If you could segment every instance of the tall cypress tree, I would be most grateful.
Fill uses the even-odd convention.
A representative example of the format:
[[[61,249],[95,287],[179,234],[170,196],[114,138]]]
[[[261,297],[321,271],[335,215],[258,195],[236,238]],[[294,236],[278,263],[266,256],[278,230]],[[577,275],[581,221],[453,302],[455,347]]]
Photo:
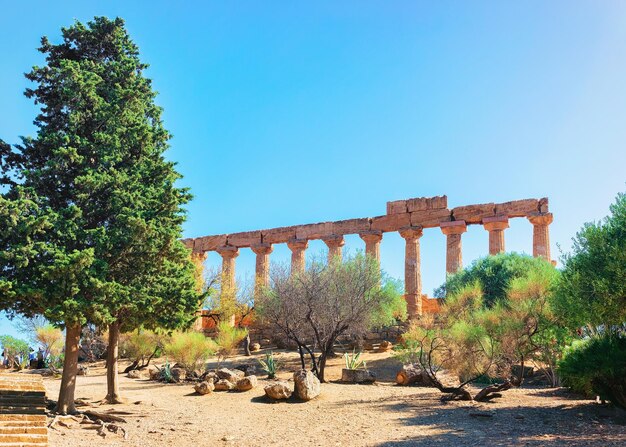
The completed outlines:
[[[0,143],[0,182],[8,186],[0,201],[0,217],[6,214],[6,225],[0,226],[0,309],[27,314],[43,313],[49,319],[65,326],[67,332],[64,369],[58,405],[59,413],[73,412],[75,379],[81,327],[87,322],[109,326],[108,373],[108,402],[120,401],[117,383],[117,349],[120,332],[140,327],[173,329],[190,326],[201,299],[194,287],[194,267],[187,250],[180,241],[185,214],[182,207],[191,197],[188,191],[174,184],[180,178],[174,164],[163,159],[171,135],[163,127],[160,108],[154,102],[156,94],[143,73],[148,66],[140,61],[138,49],[129,36],[122,20],[97,17],[85,25],[79,22],[62,29],[63,42],[55,45],[43,37],[40,51],[46,55],[46,65],[34,68],[25,76],[37,85],[25,93],[42,107],[34,123],[38,129],[36,138],[26,138],[12,149]]]

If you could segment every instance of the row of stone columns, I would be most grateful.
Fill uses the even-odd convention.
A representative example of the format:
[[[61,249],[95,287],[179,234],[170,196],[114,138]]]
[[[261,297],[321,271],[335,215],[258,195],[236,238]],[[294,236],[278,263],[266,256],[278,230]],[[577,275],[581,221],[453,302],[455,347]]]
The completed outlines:
[[[454,273],[462,268],[462,248],[461,235],[467,231],[467,226],[465,221],[453,221],[440,223],[440,228],[447,238],[446,267],[447,273]],[[533,257],[540,257],[551,262],[549,235],[549,229],[548,227],[553,220],[553,215],[549,213],[528,217],[528,219],[533,226]],[[495,216],[482,219],[483,226],[489,233],[489,254],[494,255],[505,251],[505,245],[504,230],[509,228],[509,219],[505,216]]]
[[[399,230],[399,234],[405,239],[405,292],[409,315],[420,315],[422,311],[421,293],[420,252],[419,240],[422,235],[422,227],[406,227]],[[447,239],[446,264],[446,273],[453,273],[462,268],[462,234],[467,231],[466,221],[441,222],[440,227]],[[550,260],[549,233],[548,227],[554,217],[550,213],[528,217],[533,226],[533,256]],[[505,250],[504,230],[509,227],[508,216],[497,216],[483,219],[483,226],[489,233],[489,255],[495,255]],[[255,289],[257,294],[261,287],[269,285],[269,256],[272,251],[272,244],[259,244],[251,247],[256,256]],[[237,247],[225,246],[216,250],[222,257],[222,290],[235,290],[235,258],[240,254]],[[308,239],[294,239],[286,243],[291,251],[291,272],[302,272],[305,268],[305,253],[308,246]],[[379,231],[370,231],[359,234],[366,246],[366,254],[380,263],[380,244],[383,234]],[[328,261],[340,260],[345,242],[343,236],[333,235],[322,239],[328,247]]]

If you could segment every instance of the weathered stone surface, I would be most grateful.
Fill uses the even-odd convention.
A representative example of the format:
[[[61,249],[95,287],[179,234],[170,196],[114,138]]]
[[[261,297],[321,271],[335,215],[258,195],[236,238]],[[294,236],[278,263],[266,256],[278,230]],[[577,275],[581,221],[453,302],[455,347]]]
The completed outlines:
[[[332,230],[333,234],[338,235],[355,234],[361,232],[370,230],[370,218],[358,218],[332,222]]]
[[[214,390],[217,391],[230,391],[235,389],[236,385],[228,380],[222,379],[214,383]]]
[[[161,371],[158,367],[154,365],[150,365],[148,368],[148,373],[150,380],[159,380],[161,375]]]
[[[194,387],[196,393],[203,395],[210,394],[215,388],[213,381],[202,381],[204,382],[197,383]]]
[[[171,368],[171,370],[172,380],[177,383],[181,382],[186,380],[186,370],[182,368],[174,367],[176,368]]]
[[[293,393],[288,382],[281,381],[265,386],[264,389],[265,393],[270,399],[275,400],[285,400],[290,398]]]
[[[250,351],[253,352],[259,351],[261,349],[261,345],[258,343],[252,343],[250,346]]]
[[[227,244],[232,246],[239,247],[250,247],[261,243],[261,231],[251,231],[247,232],[243,232],[231,234],[227,235]]]
[[[411,215],[408,213],[401,214],[394,214],[382,216],[378,216],[371,219],[371,231],[379,231],[386,232],[397,231],[403,227],[409,226],[411,221]]]
[[[549,211],[549,200],[546,196],[545,198],[541,198],[539,201],[539,212],[542,213],[548,213]]]
[[[149,377],[149,371],[144,369],[145,370],[140,370],[134,369],[136,370],[132,370],[127,373],[127,377],[133,379],[144,379]]]
[[[194,248],[194,239],[192,238],[186,238],[188,239],[183,239],[182,242],[185,246],[187,248],[193,250]]]
[[[452,210],[452,214],[455,220],[463,220],[469,224],[474,224],[481,223],[483,218],[495,216],[495,203],[488,203],[486,204],[481,204],[457,207]]]
[[[210,251],[214,251],[218,248],[222,246],[226,245],[227,239],[227,235],[224,234],[222,235],[207,236],[196,238],[194,241],[194,245],[193,249],[197,252]]]
[[[204,376],[204,380],[210,382],[214,383],[214,384],[220,380],[219,376],[214,372],[207,372]]]
[[[387,211],[386,211],[388,215],[393,214],[398,214],[407,213],[407,200],[399,200],[395,201],[391,201],[387,202],[387,208],[386,206]]]
[[[342,376],[341,381],[348,383],[372,383],[376,381],[376,377],[374,373],[366,369],[347,369],[345,367],[342,371]]]
[[[244,376],[247,376],[256,375],[258,371],[257,366],[256,364],[246,364],[242,365],[238,365],[236,368],[237,371],[240,371],[244,373]]]
[[[258,381],[256,376],[254,375],[249,375],[237,381],[236,386],[237,391],[247,391],[257,386]]]
[[[296,238],[299,239],[304,240],[321,239],[322,237],[329,236],[333,234],[333,222],[323,222],[319,223],[297,226],[296,229]]]
[[[90,371],[88,366],[83,365],[79,365],[79,367],[78,365],[77,375],[88,376]]]
[[[536,199],[526,199],[522,200],[519,200],[496,204],[495,209],[495,215],[506,215],[509,217],[525,217],[533,213],[539,212],[540,202]]]
[[[291,226],[289,227],[282,227],[271,229],[265,230],[261,230],[262,236],[262,242],[268,244],[281,243],[285,243],[292,239],[296,238],[296,226]]]
[[[447,209],[438,209],[410,212],[410,219],[411,225],[416,226],[420,226],[424,228],[433,228],[439,226],[441,222],[450,221],[451,219],[451,212]]]
[[[427,198],[425,197],[408,199],[406,202],[407,204],[407,212],[414,212],[430,210],[447,209],[447,196],[437,196],[435,197]]]
[[[304,401],[308,401],[318,396],[321,392],[321,385],[319,379],[310,371],[304,370],[300,370],[295,372],[293,377],[294,381],[294,390],[298,398]]]
[[[226,368],[221,368],[216,371],[217,376],[221,379],[227,380],[233,383],[237,383],[237,381],[245,376],[245,372],[238,370],[233,370]]]

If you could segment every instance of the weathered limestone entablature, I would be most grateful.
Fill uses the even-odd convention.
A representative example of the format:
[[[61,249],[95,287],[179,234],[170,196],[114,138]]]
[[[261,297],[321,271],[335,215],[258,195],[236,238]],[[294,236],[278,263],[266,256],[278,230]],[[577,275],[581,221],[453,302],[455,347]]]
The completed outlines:
[[[269,255],[273,244],[286,243],[292,251],[292,271],[301,271],[304,267],[304,254],[310,240],[323,240],[329,248],[329,259],[340,257],[345,235],[358,234],[365,243],[367,255],[379,260],[380,246],[384,233],[399,232],[407,243],[405,258],[405,285],[411,313],[420,315],[423,309],[420,303],[421,291],[419,237],[411,237],[415,233],[430,228],[439,228],[447,237],[446,271],[451,274],[462,267],[462,235],[469,225],[482,225],[489,233],[489,255],[504,251],[504,232],[509,226],[509,218],[527,218],[533,226],[533,255],[550,260],[549,233],[548,227],[553,217],[549,210],[547,198],[517,200],[508,202],[479,204],[448,208],[447,195],[427,198],[415,198],[387,202],[387,214],[379,216],[317,223],[202,237],[182,240],[196,254],[214,251],[221,253],[224,261],[222,270],[228,277],[228,283],[234,283],[235,259],[240,248],[250,248],[260,257],[257,261],[257,281],[268,282]]]

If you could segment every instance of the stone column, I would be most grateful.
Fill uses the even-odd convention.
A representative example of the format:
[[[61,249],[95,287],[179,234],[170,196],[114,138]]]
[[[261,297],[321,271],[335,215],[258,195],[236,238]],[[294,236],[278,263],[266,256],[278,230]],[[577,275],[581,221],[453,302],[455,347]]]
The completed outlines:
[[[371,257],[380,263],[380,243],[382,239],[382,232],[378,231],[371,231],[369,232],[360,233],[360,237],[362,238],[366,245],[365,251],[367,256]]]
[[[553,220],[553,213],[548,213],[544,214],[539,214],[527,217],[533,226],[533,257],[542,257],[551,262],[549,232],[549,226]]]
[[[489,233],[489,255],[495,255],[505,251],[505,245],[504,230],[509,228],[509,220],[507,216],[495,216],[493,217],[484,218],[482,221],[484,227]]]
[[[461,234],[467,231],[467,227],[465,221],[459,220],[460,221],[444,222],[440,224],[441,231],[447,236],[446,271],[449,274],[454,273],[462,268],[462,249]]]
[[[223,246],[216,250],[222,257],[222,279],[221,290],[223,295],[226,292],[234,292],[235,288],[235,259],[239,254],[238,248],[231,246]]]
[[[261,288],[269,286],[269,268],[270,264],[269,260],[269,256],[273,249],[271,244],[259,244],[251,247],[252,251],[256,254],[255,285],[255,297],[258,295]]]
[[[345,244],[343,236],[338,235],[335,235],[323,238],[322,237],[323,242],[328,246],[328,263],[332,262],[333,260],[338,259],[340,262],[342,258],[342,248]]]
[[[196,291],[202,293],[205,285],[204,276],[204,262],[206,261],[208,254],[207,252],[191,252],[191,258],[195,268],[195,275]],[[196,319],[194,323],[194,329],[198,330],[198,331],[202,330],[202,319],[203,301],[200,301]]]
[[[291,261],[291,273],[300,272],[305,271],[305,251],[308,246],[308,240],[300,239],[291,239],[287,244],[292,252]]]
[[[421,262],[420,258],[419,239],[422,235],[422,227],[404,227],[399,232],[406,242],[405,251],[405,296],[409,318],[414,318],[422,314],[421,285],[421,281],[420,266]]]

